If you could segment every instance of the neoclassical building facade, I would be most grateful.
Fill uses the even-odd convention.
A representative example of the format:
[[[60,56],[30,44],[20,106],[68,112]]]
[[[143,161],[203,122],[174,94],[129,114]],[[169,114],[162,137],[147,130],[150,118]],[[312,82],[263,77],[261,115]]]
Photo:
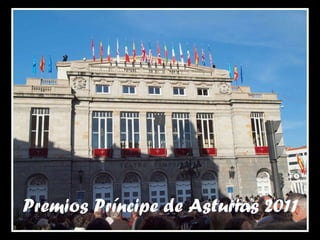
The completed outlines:
[[[122,203],[137,202],[156,202],[162,205],[174,197],[176,202],[183,202],[197,198],[203,200],[211,200],[224,196],[232,197],[271,194],[275,193],[268,151],[265,123],[268,120],[281,120],[280,108],[281,102],[275,93],[252,93],[249,86],[234,86],[229,71],[212,67],[193,65],[189,66],[180,63],[159,65],[142,62],[126,63],[123,58],[118,62],[102,62],[83,59],[78,61],[62,61],[56,63],[57,79],[28,78],[24,85],[14,85],[12,126],[13,130],[13,194],[14,208],[22,210],[25,198],[32,198],[36,201],[61,202],[69,201],[87,202],[92,206],[98,197],[112,203],[117,197]],[[279,172],[284,176],[288,175],[286,155],[277,160]],[[283,193],[288,190],[285,178]]]

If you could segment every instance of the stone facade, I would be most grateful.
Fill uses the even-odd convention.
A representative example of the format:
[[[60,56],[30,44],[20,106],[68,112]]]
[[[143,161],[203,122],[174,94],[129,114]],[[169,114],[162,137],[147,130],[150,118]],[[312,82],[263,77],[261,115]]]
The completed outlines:
[[[167,197],[175,196],[180,163],[189,159],[201,161],[200,176],[193,178],[193,195],[200,199],[202,195],[202,176],[209,171],[215,175],[218,186],[218,196],[228,195],[227,186],[234,186],[234,195],[246,196],[257,195],[257,177],[259,172],[266,171],[272,175],[268,153],[258,154],[253,141],[250,112],[263,112],[265,120],[280,120],[280,101],[275,93],[252,93],[248,86],[232,86],[232,81],[227,70],[194,65],[188,66],[183,65],[169,66],[138,64],[110,63],[87,61],[70,61],[57,63],[57,79],[39,79],[29,78],[25,85],[15,85],[13,95],[13,136],[14,146],[13,157],[14,169],[13,188],[15,208],[22,209],[28,190],[28,182],[36,173],[45,176],[47,180],[47,202],[63,202],[68,198],[72,201],[77,201],[77,192],[84,191],[84,201],[93,204],[93,183],[99,173],[107,173],[112,180],[114,198],[122,196],[121,187],[126,175],[133,172],[139,176],[141,187],[141,201],[150,201],[149,183],[153,173],[160,172],[167,177]],[[92,111],[112,111],[113,137],[112,157],[99,158],[93,157],[92,138]],[[49,142],[46,157],[30,157],[30,110],[36,108],[50,108]],[[121,156],[120,115],[122,112],[133,111],[139,113],[139,126],[141,155],[137,157],[125,157]],[[146,112],[164,112],[166,123],[166,156],[150,157],[146,137]],[[176,156],[173,146],[171,117],[173,112],[190,112],[192,143],[192,156]],[[197,115],[199,113],[214,113],[215,155],[201,156],[197,141]],[[287,176],[288,169],[285,156],[278,159],[279,172]],[[105,94],[97,93],[95,89],[96,84],[104,84],[110,87],[109,92]],[[122,86],[136,86],[135,94],[122,94]],[[148,94],[148,86],[156,86],[162,89],[159,95]],[[175,96],[171,93],[174,86],[185,89],[185,95]],[[199,88],[208,89],[208,96],[203,96],[196,94]],[[235,166],[235,176],[231,179],[229,175],[230,166]],[[289,189],[285,184],[284,193]],[[80,169],[84,175],[79,176]]]

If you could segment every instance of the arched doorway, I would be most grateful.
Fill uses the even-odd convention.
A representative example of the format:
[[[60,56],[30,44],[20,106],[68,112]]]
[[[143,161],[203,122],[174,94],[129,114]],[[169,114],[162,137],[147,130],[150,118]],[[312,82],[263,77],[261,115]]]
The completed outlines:
[[[32,199],[36,202],[40,202],[47,201],[48,197],[48,182],[47,178],[43,175],[42,174],[38,174],[33,176],[28,180],[27,187],[27,198],[31,198]]]
[[[104,202],[113,202],[113,182],[111,176],[106,173],[99,173],[101,174],[97,175],[93,182],[93,202],[94,206],[95,204],[96,199],[102,199],[106,201]]]
[[[204,173],[201,180],[202,196],[202,200],[210,200],[219,199],[218,186],[217,178],[215,173],[210,171],[208,171]]]
[[[167,203],[168,199],[168,198],[167,177],[162,173],[160,172],[154,172],[151,177],[149,184],[149,201],[158,203],[158,206],[161,206]]]
[[[122,184],[122,203],[127,204],[132,203],[136,203],[137,199],[140,204],[141,202],[141,183],[140,178],[136,173],[130,172],[131,173],[127,173]],[[130,212],[123,212],[122,215],[124,217],[129,218],[131,214]]]

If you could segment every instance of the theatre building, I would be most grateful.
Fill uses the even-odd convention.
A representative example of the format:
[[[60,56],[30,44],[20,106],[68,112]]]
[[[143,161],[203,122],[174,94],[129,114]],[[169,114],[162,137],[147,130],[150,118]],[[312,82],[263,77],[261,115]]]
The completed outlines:
[[[281,120],[280,106],[281,102],[275,93],[252,93],[249,86],[240,86],[231,78],[228,70],[192,64],[188,66],[179,62],[167,64],[143,63],[126,63],[123,58],[118,62],[102,62],[82,59],[78,61],[62,61],[56,63],[57,79],[28,78],[25,85],[13,85],[13,193],[14,207],[21,210],[26,198],[65,203],[67,198],[72,202],[86,202],[92,206],[97,198],[112,202],[118,197],[120,203],[137,202],[156,202],[161,205],[170,201],[173,196],[176,202],[183,202],[196,198],[202,200],[211,200],[224,196],[234,198],[237,194],[243,197],[253,195],[274,194],[274,189],[265,126],[266,120]],[[278,171],[284,176],[288,176],[288,168],[285,154],[277,160]],[[287,188],[285,179],[284,194]]]

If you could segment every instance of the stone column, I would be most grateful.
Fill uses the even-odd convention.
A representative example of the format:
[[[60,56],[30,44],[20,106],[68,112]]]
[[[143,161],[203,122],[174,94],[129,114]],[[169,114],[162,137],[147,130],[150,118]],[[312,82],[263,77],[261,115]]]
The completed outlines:
[[[166,130],[166,140],[167,156],[170,156],[174,154],[173,151],[173,146],[172,129],[172,112],[165,112],[165,121],[166,127],[165,132]]]
[[[114,142],[113,147],[114,145],[113,154],[113,158],[120,158],[121,156],[121,151],[120,134],[120,112],[118,111],[113,111],[113,125],[114,123],[113,130],[114,128],[113,134]]]
[[[198,141],[197,136],[197,125],[196,112],[191,112],[190,115],[191,129],[191,133],[192,149],[193,155],[194,157],[198,157],[200,156],[199,151]]]
[[[148,150],[147,141],[146,134],[147,136],[146,130],[147,132],[146,125],[146,113],[144,112],[140,112],[139,115],[139,120],[140,127],[139,125],[140,131],[139,136],[140,140],[139,143],[141,151],[141,158],[147,158],[149,157]]]

